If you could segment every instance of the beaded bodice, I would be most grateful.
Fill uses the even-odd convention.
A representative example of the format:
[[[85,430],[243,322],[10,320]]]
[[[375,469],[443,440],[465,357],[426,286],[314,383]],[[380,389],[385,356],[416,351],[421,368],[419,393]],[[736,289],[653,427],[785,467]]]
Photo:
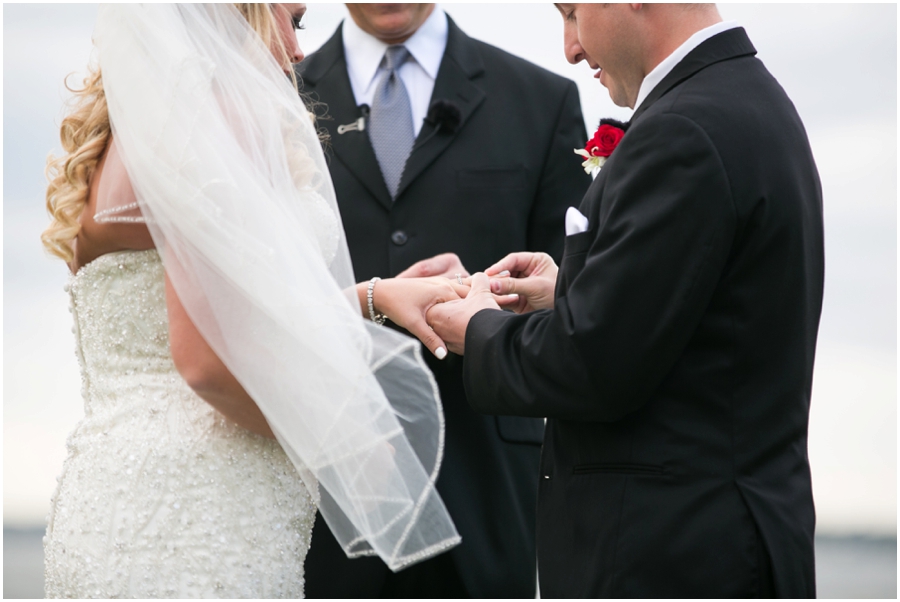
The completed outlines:
[[[145,384],[176,375],[169,348],[163,268],[157,252],[153,249],[139,252],[126,251],[103,255],[85,266],[72,276],[68,285],[76,339],[76,354],[81,365],[86,415],[91,416],[98,412],[121,410],[112,404],[128,397],[124,393],[133,388],[142,389]]]
[[[308,547],[316,509],[298,474],[277,442],[255,435],[230,422],[191,390],[177,372],[170,354],[163,267],[156,250],[109,253],[84,266],[68,283],[78,355],[81,364],[85,416],[67,440],[68,454],[53,501],[45,542],[45,584],[47,597],[301,597],[303,592],[303,563]]]

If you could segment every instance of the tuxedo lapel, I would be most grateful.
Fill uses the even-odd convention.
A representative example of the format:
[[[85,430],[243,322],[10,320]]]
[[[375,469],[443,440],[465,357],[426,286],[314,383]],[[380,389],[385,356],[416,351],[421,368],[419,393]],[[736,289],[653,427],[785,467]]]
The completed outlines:
[[[451,100],[460,110],[460,123],[452,133],[436,128],[435,124],[425,122],[417,138],[406,164],[397,193],[398,198],[413,181],[445,151],[468,120],[485,98],[485,93],[473,80],[484,72],[483,62],[475,44],[448,16],[448,42],[435,83],[431,101],[440,100]]]
[[[327,120],[320,120],[319,125],[327,129],[330,135],[330,144],[335,155],[360,181],[379,202],[389,209],[392,201],[368,135],[366,131],[351,130],[341,134],[337,127],[355,122],[363,114],[356,103],[347,71],[342,39],[342,26],[340,26],[332,38],[315,53],[316,60],[307,70],[301,65],[300,73],[304,84],[320,98],[327,98]]]
[[[694,49],[680,62],[671,71],[650,93],[637,109],[630,121],[634,122],[655,102],[673,88],[706,67],[719,62],[743,56],[750,56],[755,55],[756,51],[743,28],[734,28],[718,34],[705,41]]]

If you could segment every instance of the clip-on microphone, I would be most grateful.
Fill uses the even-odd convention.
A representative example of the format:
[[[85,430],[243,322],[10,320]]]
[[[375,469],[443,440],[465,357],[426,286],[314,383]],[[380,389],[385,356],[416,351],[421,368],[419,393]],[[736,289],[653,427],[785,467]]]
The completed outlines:
[[[434,129],[427,137],[416,143],[415,147],[419,147],[427,142],[441,131],[451,134],[455,132],[461,121],[461,112],[458,106],[454,102],[442,99],[438,99],[431,104],[424,122],[435,127]]]
[[[359,131],[361,132],[365,130],[365,121],[369,114],[370,110],[368,104],[364,104],[359,107],[362,113],[362,116],[352,123],[344,125],[339,125],[336,132],[340,135],[350,131]]]
[[[430,106],[424,122],[435,125],[436,131],[442,129],[447,133],[451,134],[455,132],[461,121],[461,112],[458,106],[451,101],[442,99],[437,99]]]

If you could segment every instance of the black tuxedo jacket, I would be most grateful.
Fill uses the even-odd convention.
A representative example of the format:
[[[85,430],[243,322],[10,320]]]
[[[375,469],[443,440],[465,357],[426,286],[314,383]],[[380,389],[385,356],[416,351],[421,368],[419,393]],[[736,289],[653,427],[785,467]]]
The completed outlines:
[[[823,234],[821,186],[804,128],[789,98],[759,60],[743,28],[715,35],[688,54],[637,109],[625,136],[587,192],[580,209],[589,219],[589,230],[566,238],[553,309],[520,316],[485,309],[474,316],[466,332],[465,387],[473,408],[488,413],[549,417],[542,458],[538,519],[539,574],[542,594],[551,597],[742,597],[768,593],[794,597],[814,597],[814,512],[807,452],[807,431],[814,353],[823,292]]]
[[[341,29],[318,51],[303,61],[299,69],[305,94],[327,105],[327,116],[318,123],[330,133],[329,163],[357,280],[393,276],[419,260],[450,250],[458,254],[469,272],[482,270],[511,252],[528,249],[562,256],[565,209],[578,204],[590,183],[572,149],[582,147],[587,139],[575,84],[491,46],[467,37],[450,19],[446,50],[436,78],[432,100],[451,100],[461,110],[461,122],[454,132],[425,122],[407,162],[396,200],[392,202],[366,132],[337,133],[338,126],[356,121],[363,114],[356,105],[346,69]],[[437,487],[462,537],[462,544],[450,552],[469,594],[476,597],[533,597],[535,582],[535,516],[543,420],[475,414],[466,401],[462,381],[462,358],[452,355],[441,363],[424,351],[441,389],[446,422],[445,454]],[[319,564],[317,543],[330,536],[326,528],[315,529],[306,578],[314,581]],[[345,574],[348,581],[367,579],[362,572],[353,573],[366,559],[351,561]],[[366,594],[359,589],[343,591],[350,597]],[[322,569],[334,574],[333,564]]]

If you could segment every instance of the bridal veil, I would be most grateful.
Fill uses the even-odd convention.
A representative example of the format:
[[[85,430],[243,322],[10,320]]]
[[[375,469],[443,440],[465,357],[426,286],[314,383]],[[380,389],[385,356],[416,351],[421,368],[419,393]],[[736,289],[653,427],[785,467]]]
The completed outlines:
[[[120,198],[101,200],[96,219],[145,220],[181,301],[200,332],[261,409],[282,446],[306,482],[331,530],[350,556],[378,554],[393,571],[438,553],[461,540],[434,486],[443,448],[443,419],[437,386],[421,357],[419,342],[362,319],[353,287],[354,276],[330,178],[317,135],[305,106],[264,44],[231,4],[117,4],[101,6],[94,36],[117,151],[135,193],[137,208]]]

